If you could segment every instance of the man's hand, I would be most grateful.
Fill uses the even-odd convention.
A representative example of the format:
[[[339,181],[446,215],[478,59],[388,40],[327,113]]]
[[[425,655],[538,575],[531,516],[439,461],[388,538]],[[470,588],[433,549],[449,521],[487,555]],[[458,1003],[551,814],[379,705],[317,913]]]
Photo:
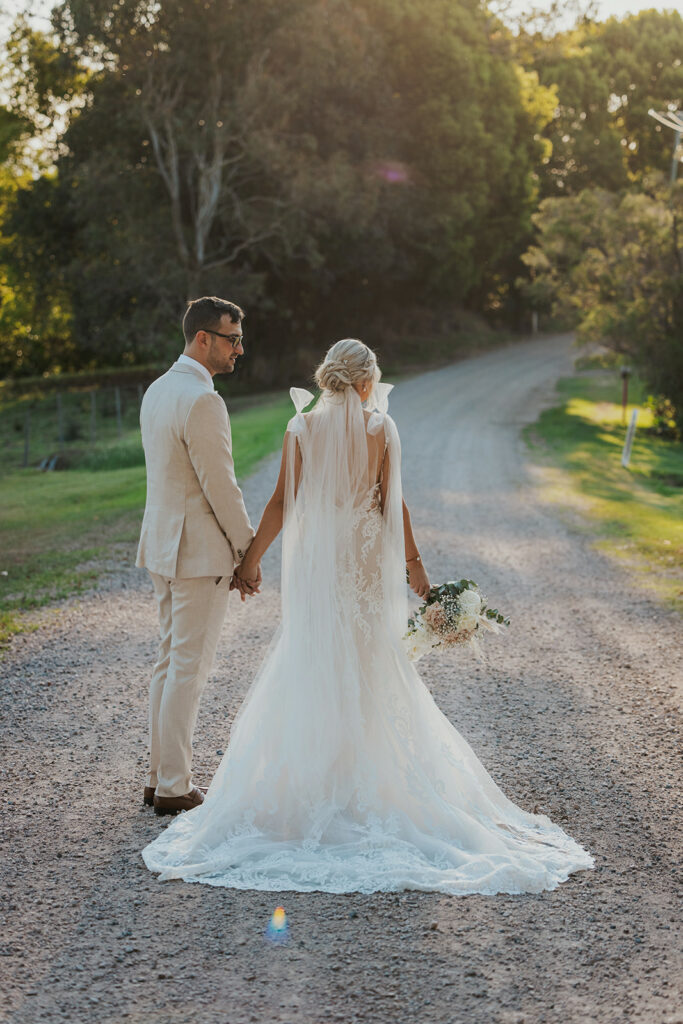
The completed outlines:
[[[235,568],[233,577],[230,585],[230,589],[237,589],[240,593],[241,600],[245,601],[247,596],[253,596],[260,593],[260,586],[262,582],[262,573],[260,563],[250,563],[247,555],[242,563]]]

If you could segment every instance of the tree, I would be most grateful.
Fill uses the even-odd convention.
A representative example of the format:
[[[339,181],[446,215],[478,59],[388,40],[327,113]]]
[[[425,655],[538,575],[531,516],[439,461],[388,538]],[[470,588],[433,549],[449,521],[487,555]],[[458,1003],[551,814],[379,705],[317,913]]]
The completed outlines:
[[[650,10],[621,19],[611,18],[602,24],[585,20],[574,29],[551,37],[522,35],[515,45],[526,66],[537,70],[541,83],[556,86],[559,100],[555,116],[545,132],[553,150],[542,177],[542,190],[545,195],[567,194],[594,187],[617,190],[642,181],[652,171],[669,169],[672,138],[648,116],[648,109],[683,109],[683,19],[679,13]]]
[[[489,19],[478,3],[435,0],[418,5],[398,0],[353,5],[329,0],[316,4],[283,29],[288,41],[280,51],[276,39],[271,42],[273,54],[281,54],[276,76],[292,98],[287,127],[308,140],[309,174],[301,170],[309,195],[324,201],[324,212],[315,212],[314,246],[321,265],[323,283],[330,281],[344,308],[398,308],[405,317],[406,295],[417,305],[500,302],[508,272],[529,238],[537,184],[536,169],[547,148],[538,133],[551,117],[555,102],[553,91],[540,86],[535,72],[525,73],[491,44]],[[321,184],[308,187],[313,177]]]
[[[128,128],[146,136],[139,141],[150,152],[141,156],[141,165],[156,170],[165,190],[176,253],[185,278],[184,298],[195,298],[212,270],[230,268],[242,255],[280,232],[282,197],[272,188],[264,161],[270,140],[264,117],[270,97],[260,89],[262,74],[258,52],[263,41],[294,4],[264,0],[249,7],[213,0],[185,0],[181,3],[148,5],[128,0],[112,3],[66,0],[58,14],[63,39],[76,40],[81,53],[103,60],[102,78],[117,79],[119,102],[129,111]]]
[[[683,198],[683,182],[670,192],[654,179],[646,179],[647,192],[611,193],[605,190],[586,190],[573,197],[544,200],[535,219],[539,234],[538,244],[530,248],[524,258],[533,278],[528,288],[535,302],[545,302],[557,314],[573,317],[580,340],[601,342],[634,363],[651,389],[668,397],[680,411],[683,406]]]
[[[63,217],[54,202],[58,187],[53,165],[58,136],[57,121],[66,119],[69,108],[79,104],[87,76],[69,51],[33,28],[28,19],[20,14],[5,44],[6,57],[1,80],[7,106],[0,108],[0,360],[0,375],[44,372],[58,367],[71,368],[78,357],[70,332],[70,295],[64,276],[66,231]]]

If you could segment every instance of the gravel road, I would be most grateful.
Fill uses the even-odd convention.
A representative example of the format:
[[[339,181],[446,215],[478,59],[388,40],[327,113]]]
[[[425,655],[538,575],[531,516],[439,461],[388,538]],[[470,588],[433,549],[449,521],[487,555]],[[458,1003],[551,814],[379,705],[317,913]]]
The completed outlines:
[[[473,577],[514,620],[508,636],[491,638],[485,666],[460,651],[419,663],[439,705],[472,745],[502,789],[522,807],[547,813],[596,855],[596,870],[576,874],[554,892],[534,895],[452,897],[426,893],[362,896],[241,893],[182,883],[159,883],[144,867],[138,852],[164,825],[142,803],[148,679],[156,648],[156,620],[151,588],[127,549],[96,591],[42,613],[40,631],[16,638],[2,665],[3,815],[1,971],[2,1019],[17,1024],[57,1021],[151,1024],[332,1024],[561,1024],[641,1021],[645,1024],[682,1024],[680,916],[681,819],[680,684],[683,675],[681,622],[591,548],[588,535],[540,500],[536,469],[528,466],[519,431],[551,397],[555,379],[571,369],[569,337],[523,343],[415,378],[396,387],[391,407],[403,438],[405,490],[426,564],[433,578]],[[267,584],[262,597],[243,607],[234,595],[196,733],[196,779],[207,782],[221,757],[229,726],[279,619],[278,548],[264,563]],[[248,508],[257,520],[276,475],[273,458],[244,486]],[[270,914],[281,902],[289,921],[288,942],[273,946],[263,936]]]

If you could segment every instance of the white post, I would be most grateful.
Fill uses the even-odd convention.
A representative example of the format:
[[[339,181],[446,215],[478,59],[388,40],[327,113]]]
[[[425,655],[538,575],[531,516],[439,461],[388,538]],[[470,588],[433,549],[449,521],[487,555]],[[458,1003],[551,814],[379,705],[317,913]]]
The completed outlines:
[[[622,467],[627,468],[629,463],[633,441],[635,433],[638,411],[638,410],[634,408],[628,428],[622,455],[621,462]]]

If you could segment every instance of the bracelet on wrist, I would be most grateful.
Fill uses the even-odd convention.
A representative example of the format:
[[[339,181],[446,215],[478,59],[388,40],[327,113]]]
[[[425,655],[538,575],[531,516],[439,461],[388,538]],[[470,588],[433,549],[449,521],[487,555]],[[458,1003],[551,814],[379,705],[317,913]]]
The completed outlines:
[[[421,562],[421,556],[417,555],[411,558],[407,559],[406,560],[406,564],[408,564],[413,561],[415,561],[419,563]]]

